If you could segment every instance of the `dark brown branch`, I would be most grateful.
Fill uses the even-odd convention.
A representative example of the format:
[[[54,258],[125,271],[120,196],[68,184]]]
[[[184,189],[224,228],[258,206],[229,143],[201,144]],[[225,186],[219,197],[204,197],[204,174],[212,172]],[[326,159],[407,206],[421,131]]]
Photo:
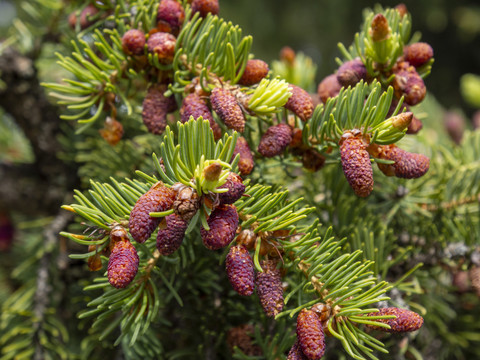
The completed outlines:
[[[60,206],[65,193],[71,189],[76,181],[76,169],[68,169],[66,164],[58,159],[57,155],[61,148],[56,136],[60,133],[60,120],[57,114],[57,109],[47,99],[37,77],[37,72],[31,59],[9,48],[0,56],[0,80],[6,85],[0,89],[0,107],[14,118],[15,122],[23,131],[30,143],[35,157],[34,164],[16,166],[7,164],[0,164],[0,208],[13,209],[20,209],[28,213],[56,213],[56,209]]]

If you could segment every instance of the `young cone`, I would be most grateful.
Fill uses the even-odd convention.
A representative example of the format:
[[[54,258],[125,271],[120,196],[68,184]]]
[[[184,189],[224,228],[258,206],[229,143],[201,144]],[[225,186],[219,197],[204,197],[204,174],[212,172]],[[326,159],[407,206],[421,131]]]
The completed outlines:
[[[236,157],[237,154],[240,154],[240,157],[238,165],[239,171],[241,175],[249,175],[253,171],[254,165],[254,159],[248,143],[244,137],[239,137],[238,139],[233,153],[232,160]]]
[[[394,307],[386,308],[379,309],[379,312],[371,313],[366,316],[370,316],[395,315],[397,318],[389,319],[379,319],[375,320],[375,321],[387,324],[392,328],[388,329],[381,327],[373,325],[365,325],[369,328],[386,332],[395,333],[400,333],[416,331],[422,326],[424,321],[423,317],[412,311],[398,308]]]
[[[222,88],[216,87],[218,88],[213,89],[210,96],[210,101],[213,109],[228,128],[235,130],[239,132],[243,132],[245,128],[245,118],[241,109],[237,102],[235,97],[229,90]]]
[[[174,97],[165,97],[164,93],[167,89],[165,85],[153,85],[148,88],[147,94],[143,102],[142,118],[144,123],[149,131],[150,132],[158,135],[163,133],[167,125],[166,118],[167,114],[175,109],[176,105]]]
[[[247,61],[246,67],[243,74],[238,82],[240,85],[249,86],[259,83],[262,79],[266,77],[269,71],[268,64],[262,60],[258,59],[251,59]]]
[[[293,345],[288,354],[287,359],[288,360],[309,360],[302,351],[298,339]]]
[[[219,193],[218,196],[220,204],[232,204],[239,200],[242,196],[245,191],[246,187],[243,183],[242,179],[236,173],[230,172],[225,183],[217,189],[223,189],[225,188],[229,190],[223,193]]]
[[[297,318],[297,325],[296,329],[298,342],[303,353],[309,360],[317,360],[323,357],[325,350],[325,337],[322,324],[319,318],[315,312],[304,308],[300,312]]]
[[[205,17],[210,13],[213,15],[217,15],[219,12],[219,1],[217,0],[193,0],[191,3],[192,11],[194,15],[197,12],[199,12],[201,17]]]
[[[340,84],[345,87],[351,86],[353,87],[362,80],[366,81],[367,75],[367,71],[365,66],[362,61],[358,58],[348,61],[341,65],[337,72],[337,79]]]
[[[147,51],[158,56],[158,61],[162,64],[172,64],[175,53],[176,40],[175,36],[169,33],[165,32],[158,32],[151,34],[147,41]]]
[[[124,52],[128,55],[141,55],[144,53],[145,39],[145,34],[141,30],[135,29],[131,29],[124,34],[122,38],[122,47]]]
[[[292,129],[289,125],[285,124],[278,124],[280,125],[270,126],[262,137],[258,146],[258,151],[262,156],[267,157],[273,157],[282,153],[291,142],[293,133]]]
[[[107,277],[111,285],[119,289],[128,286],[135,276],[138,270],[139,258],[135,248],[128,240],[124,241],[120,241],[116,242],[111,252],[109,259]]]
[[[387,176],[396,176],[396,177],[409,179],[418,178],[424,175],[429,169],[429,158],[422,154],[412,153],[406,151],[398,147],[394,144],[381,146],[381,150],[378,156],[383,159],[395,161],[394,164],[378,164],[379,169]]]
[[[338,81],[336,74],[331,74],[323,79],[318,86],[317,92],[322,102],[325,104],[329,98],[333,98],[337,96],[342,86]]]
[[[405,47],[404,48],[404,59],[416,68],[421,66],[428,62],[433,56],[433,50],[431,46],[427,43],[422,42],[418,42]]]
[[[349,184],[352,188],[357,196],[366,197],[370,194],[373,189],[373,172],[368,152],[366,150],[366,146],[361,138],[352,135],[341,140],[340,149],[342,168],[346,178]]]
[[[166,217],[166,229],[159,229],[157,236],[156,246],[159,251],[161,255],[167,256],[173,254],[181,246],[186,230],[189,224],[179,216],[175,214],[173,214]]]
[[[261,266],[264,271],[256,274],[256,281],[255,279],[257,293],[259,297],[263,310],[267,316],[274,317],[282,311],[284,304],[283,291],[280,270],[276,268],[276,261],[270,260],[261,260]]]
[[[194,93],[188,95],[183,99],[182,104],[180,111],[181,122],[184,123],[188,122],[191,116],[195,119],[202,117],[210,122],[210,127],[212,130],[214,135],[214,139],[217,140],[221,138],[222,134],[221,128],[215,121],[211,112],[206,103],[200,96]]]
[[[234,239],[239,220],[239,216],[234,205],[225,205],[216,208],[210,215],[207,221],[210,230],[206,231],[203,225],[200,230],[201,237],[204,244],[209,250],[218,250],[228,245]]]
[[[175,199],[175,193],[171,188],[167,188],[163,183],[159,182],[139,198],[130,214],[129,225],[129,231],[135,241],[142,243],[148,239],[159,224],[162,218],[156,218],[148,216],[150,212],[160,212],[170,210]]]
[[[291,111],[301,119],[302,121],[306,121],[312,116],[314,107],[312,99],[310,95],[303,89],[295,85],[289,84],[292,94],[285,105],[285,108]]]
[[[181,4],[174,0],[161,0],[158,7],[157,18],[157,28],[162,32],[166,32],[171,33],[176,36],[178,35],[180,29],[183,24],[185,17],[185,13],[183,8]]]
[[[254,265],[249,253],[245,246],[241,245],[236,245],[231,247],[226,258],[226,271],[232,288],[239,294],[243,296],[249,296],[253,294],[255,276]]]

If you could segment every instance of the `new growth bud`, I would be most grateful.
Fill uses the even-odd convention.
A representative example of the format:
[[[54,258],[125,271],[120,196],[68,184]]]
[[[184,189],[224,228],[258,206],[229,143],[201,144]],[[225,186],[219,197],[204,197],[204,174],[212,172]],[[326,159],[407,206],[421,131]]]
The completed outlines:
[[[370,36],[374,42],[378,42],[386,40],[390,35],[391,30],[390,30],[388,22],[386,18],[383,14],[376,14],[373,19],[369,31]]]

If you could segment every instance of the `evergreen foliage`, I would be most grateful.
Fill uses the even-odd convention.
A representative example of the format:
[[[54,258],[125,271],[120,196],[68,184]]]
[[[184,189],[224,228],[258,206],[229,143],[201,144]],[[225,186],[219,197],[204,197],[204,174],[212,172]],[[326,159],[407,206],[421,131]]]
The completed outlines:
[[[197,10],[210,1],[161,0],[163,6],[180,6],[184,14],[174,19],[180,23],[171,61],[164,61],[162,50],[150,51],[147,40],[162,31],[158,22],[174,20],[162,18],[158,0],[111,0],[99,2],[22,1],[23,20],[15,23],[9,38],[0,46],[0,53],[11,46],[37,57],[41,48],[55,34],[57,68],[62,68],[63,80],[47,76],[42,83],[65,122],[61,127],[59,159],[76,168],[78,178],[58,213],[29,222],[15,214],[24,241],[16,241],[11,251],[23,261],[0,266],[1,309],[0,326],[0,359],[99,359],[103,358],[148,359],[286,359],[295,342],[305,350],[309,345],[295,330],[298,313],[312,309],[326,337],[325,358],[397,359],[467,359],[479,356],[480,328],[472,308],[478,307],[480,291],[480,181],[480,132],[467,130],[457,146],[426,116],[423,130],[413,137],[412,119],[434,108],[433,100],[420,95],[425,88],[422,79],[431,74],[434,57],[417,67],[404,64],[403,50],[420,39],[412,33],[412,15],[398,8],[365,10],[364,21],[351,46],[338,45],[344,60],[337,58],[338,66],[361,66],[355,83],[330,89],[330,97],[321,100],[320,89],[305,100],[300,89],[313,90],[316,67],[305,54],[284,55],[258,83],[247,86],[240,81],[250,62],[253,37],[218,15]],[[253,296],[240,296],[233,290],[224,268],[228,251],[235,244],[244,246],[252,258],[255,274],[270,286],[267,296],[259,291]],[[384,169],[402,164],[383,157],[385,149],[395,146],[428,155],[429,172],[416,179],[397,178]],[[126,243],[138,259],[138,269],[126,260],[123,267],[135,275],[124,288],[112,287],[110,264],[115,245]],[[423,317],[425,323],[409,318],[397,328],[406,329],[398,338],[385,333],[405,317],[376,313],[391,306],[414,311]],[[150,133],[144,99],[148,88],[161,87],[152,118],[161,123],[162,134]],[[157,237],[165,229],[184,236],[178,249],[170,255],[161,255]],[[123,36],[130,29],[140,29],[147,42],[138,55],[127,52]],[[185,97],[195,93],[207,110],[203,116],[183,119]],[[0,117],[0,150],[12,148],[12,139],[3,132],[18,135],[12,123]],[[245,138],[255,161],[253,173],[245,174],[241,163],[249,160],[236,147],[239,137]],[[22,139],[18,153],[0,157],[1,162],[32,163],[27,144]],[[151,210],[149,194],[159,189],[172,197],[166,208]],[[369,174],[376,179],[373,191],[360,195],[355,186]],[[131,234],[133,226],[152,227],[143,243]],[[417,166],[418,153],[405,152],[406,173]],[[185,225],[181,230],[168,228],[170,215]],[[132,213],[140,211],[149,224],[134,224]],[[276,126],[280,134],[272,139],[265,135]],[[13,286],[3,285],[10,269]],[[274,316],[265,308],[275,299]],[[261,148],[269,148],[274,156],[262,156]],[[354,137],[357,148],[342,145]],[[209,235],[222,246],[208,244]],[[398,84],[403,75],[408,85]],[[215,89],[223,89],[215,100]]]

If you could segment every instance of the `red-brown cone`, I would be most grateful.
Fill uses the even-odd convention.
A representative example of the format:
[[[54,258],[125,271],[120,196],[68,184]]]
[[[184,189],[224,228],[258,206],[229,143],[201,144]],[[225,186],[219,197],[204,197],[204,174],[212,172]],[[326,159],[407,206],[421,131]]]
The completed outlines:
[[[122,47],[124,52],[128,55],[141,55],[144,53],[145,39],[145,34],[141,30],[135,29],[131,29],[124,34],[122,38]]]
[[[342,86],[338,81],[336,74],[331,74],[323,79],[318,86],[317,92],[322,102],[326,103],[329,98],[333,98],[337,96]]]
[[[272,260],[261,260],[261,266],[264,271],[257,273],[255,282],[256,286],[256,290],[260,300],[263,310],[268,317],[273,317],[282,311],[284,305],[283,292],[280,270],[276,268],[276,262]]]
[[[122,241],[116,242],[110,254],[108,266],[108,279],[111,285],[119,289],[128,286],[135,276],[138,270],[139,258],[134,246],[128,241]]]
[[[308,92],[301,88],[295,85],[289,84],[292,94],[288,100],[284,107],[292,112],[299,117],[302,121],[306,121],[312,116],[314,107],[312,99]]]
[[[210,122],[210,127],[213,132],[215,140],[221,139],[222,133],[221,128],[215,121],[212,114],[209,109],[206,102],[198,95],[195,93],[193,93],[188,95],[183,99],[182,104],[180,111],[181,122],[188,122],[191,116],[195,119],[199,118],[200,116]]]
[[[193,0],[191,4],[193,15],[194,13],[199,12],[201,17],[205,17],[209,14],[207,13],[212,13],[212,15],[217,15],[219,12],[219,1],[217,0]]]
[[[161,183],[157,183],[148,191],[139,198],[130,214],[129,225],[129,231],[135,241],[142,243],[144,242],[149,238],[160,222],[162,218],[156,218],[148,216],[150,212],[161,212],[166,211],[172,208],[176,193],[172,189],[168,188]]]
[[[251,151],[249,147],[248,143],[244,137],[239,137],[236,144],[232,158],[233,161],[237,154],[240,154],[240,157],[238,165],[239,171],[241,175],[249,175],[252,171],[254,167],[254,159]]]
[[[254,326],[250,324],[244,324],[239,326],[229,329],[227,335],[227,342],[233,355],[234,352],[234,348],[237,347],[246,355],[251,356],[262,356],[262,349],[257,345],[253,343],[254,338],[255,330]]]
[[[298,339],[293,345],[288,354],[287,359],[288,360],[309,360],[304,354],[301,349]]]
[[[226,271],[232,288],[239,294],[243,296],[249,296],[253,294],[255,283],[254,285],[255,276],[254,265],[249,253],[245,246],[241,245],[236,245],[231,247],[226,258]]]
[[[81,11],[79,19],[78,20],[76,12],[71,13],[69,16],[68,21],[71,28],[74,29],[76,28],[77,20],[79,23],[80,29],[83,30],[87,28],[94,23],[94,19],[96,14],[98,14],[99,10],[98,8],[91,4],[89,4]]]
[[[147,94],[144,99],[143,103],[142,118],[144,123],[149,131],[150,132],[158,135],[163,133],[167,124],[166,118],[167,114],[175,108],[176,105],[174,97],[164,97],[164,93],[167,89],[165,85],[153,85],[148,88]]]
[[[188,226],[188,222],[184,221],[181,217],[175,214],[173,214],[166,217],[166,229],[159,229],[157,236],[156,246],[159,251],[161,255],[167,256],[173,254],[181,246],[186,230]]]
[[[285,124],[281,124],[269,127],[261,139],[258,147],[258,151],[262,156],[267,157],[273,157],[282,153],[290,143],[292,140],[293,133],[292,129],[289,125]]]
[[[302,157],[302,161],[303,167],[307,170],[314,172],[318,171],[319,170],[324,166],[326,159],[323,155],[316,150],[312,148],[308,148],[303,152]]]
[[[315,312],[304,308],[300,312],[297,318],[297,324],[296,329],[298,342],[303,353],[309,360],[317,360],[323,357],[325,350],[325,337],[322,324],[319,318]]]
[[[418,42],[405,47],[404,48],[404,59],[416,68],[421,66],[428,62],[433,56],[433,50],[431,46],[427,43],[422,42]]]
[[[220,204],[231,204],[235,203],[239,199],[240,199],[245,191],[246,187],[243,183],[242,179],[236,173],[230,172],[225,183],[218,188],[221,189],[225,188],[229,191],[222,193],[218,194]]]
[[[234,239],[239,220],[239,217],[235,206],[231,205],[223,205],[225,206],[218,207],[211,213],[207,221],[210,230],[208,231],[202,226],[200,230],[203,243],[209,250],[218,250],[228,245]]]
[[[213,109],[228,128],[235,130],[239,132],[243,132],[245,127],[245,118],[243,114],[242,110],[238,104],[235,97],[229,90],[217,87],[211,92],[210,99],[211,104]]]
[[[337,71],[337,79],[340,84],[345,87],[351,86],[354,87],[359,81],[367,79],[367,71],[365,66],[362,61],[358,58],[351,60],[346,62],[341,65]]]
[[[359,137],[352,136],[344,139],[340,146],[340,152],[343,171],[348,182],[357,196],[364,197],[368,196],[373,189],[373,172],[368,152],[366,150],[366,146]]]
[[[412,66],[407,69],[395,72],[395,77],[392,83],[395,93],[398,98],[404,95],[404,100],[406,104],[413,106],[421,102],[424,98],[426,94],[426,87],[422,79]]]
[[[394,164],[378,164],[379,169],[387,176],[395,176],[401,178],[411,179],[423,176],[429,169],[429,158],[424,155],[415,153],[411,153],[399,148],[394,144],[381,146],[381,150],[379,157],[383,159],[395,161]]]
[[[158,8],[157,17],[157,28],[162,32],[166,32],[171,33],[176,36],[179,32],[180,29],[183,24],[185,17],[185,13],[183,8],[181,4],[174,0],[161,0]]]
[[[367,327],[378,330],[386,332],[395,333],[400,333],[416,331],[422,326],[424,321],[423,317],[412,311],[398,308],[394,307],[386,308],[379,309],[379,312],[371,313],[366,316],[370,316],[394,315],[397,317],[393,319],[379,319],[375,320],[375,321],[387,324],[392,328],[388,329],[382,327],[371,325],[366,325]]]
[[[157,32],[150,35],[147,41],[147,51],[153,54],[157,54],[159,62],[162,64],[171,64],[173,61],[176,42],[175,36],[169,33],[163,32]]]
[[[262,79],[266,77],[269,71],[268,64],[262,60],[258,59],[252,59],[248,60],[243,74],[238,82],[240,85],[249,86],[259,83]]]

